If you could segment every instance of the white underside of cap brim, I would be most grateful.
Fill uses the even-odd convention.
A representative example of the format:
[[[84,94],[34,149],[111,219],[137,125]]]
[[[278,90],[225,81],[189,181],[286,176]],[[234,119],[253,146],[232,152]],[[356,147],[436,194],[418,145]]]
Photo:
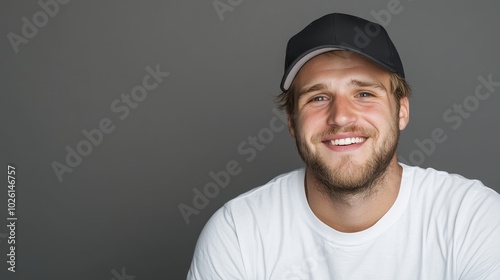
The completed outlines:
[[[307,54],[300,59],[292,68],[288,74],[283,85],[285,90],[288,90],[293,80],[303,65],[308,61],[314,57],[321,54],[329,51],[338,50],[344,50],[343,48],[333,47],[329,47],[327,48],[323,48],[315,50]]]

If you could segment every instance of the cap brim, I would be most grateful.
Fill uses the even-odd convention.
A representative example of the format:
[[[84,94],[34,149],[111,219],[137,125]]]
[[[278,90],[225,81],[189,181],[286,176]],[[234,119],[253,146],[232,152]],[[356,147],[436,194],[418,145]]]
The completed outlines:
[[[289,70],[284,77],[281,83],[281,89],[286,92],[290,87],[294,79],[304,64],[314,57],[327,52],[337,50],[346,50],[354,52],[366,58],[387,70],[392,72],[396,72],[396,70],[388,65],[363,53],[359,52],[359,50],[343,46],[322,46],[311,50],[305,53],[296,60],[289,69]]]
[[[323,53],[335,50],[341,50],[344,48],[334,47],[320,47],[304,54],[296,60],[293,64],[293,65],[286,74],[281,84],[281,89],[286,92],[289,88],[293,80],[299,71],[305,63],[314,57]]]

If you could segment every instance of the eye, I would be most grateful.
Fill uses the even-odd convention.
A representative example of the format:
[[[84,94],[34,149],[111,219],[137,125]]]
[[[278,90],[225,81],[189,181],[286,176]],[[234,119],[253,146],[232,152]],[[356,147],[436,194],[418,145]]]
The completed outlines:
[[[366,92],[361,92],[357,95],[360,97],[373,97],[374,95],[372,93]]]
[[[325,96],[317,96],[313,97],[310,101],[313,102],[317,102],[326,101],[327,99],[327,97]]]

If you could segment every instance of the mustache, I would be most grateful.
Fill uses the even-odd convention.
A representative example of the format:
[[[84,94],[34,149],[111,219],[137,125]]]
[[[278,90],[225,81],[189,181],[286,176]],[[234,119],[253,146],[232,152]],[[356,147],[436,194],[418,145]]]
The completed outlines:
[[[314,135],[311,140],[314,142],[312,143],[320,142],[324,139],[331,136],[341,133],[358,133],[367,136],[371,136],[375,134],[373,130],[364,128],[357,126],[350,126],[346,127],[334,127],[323,132]]]

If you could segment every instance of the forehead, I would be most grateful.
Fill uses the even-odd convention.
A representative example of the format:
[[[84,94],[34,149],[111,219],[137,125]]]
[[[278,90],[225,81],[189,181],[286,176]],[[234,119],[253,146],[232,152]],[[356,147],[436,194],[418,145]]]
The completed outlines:
[[[332,83],[347,82],[353,79],[370,82],[378,82],[387,85],[390,81],[390,76],[389,72],[371,61],[355,53],[346,51],[332,51],[317,56],[308,61],[299,71],[292,84],[294,91],[299,90],[303,87],[313,83]]]

